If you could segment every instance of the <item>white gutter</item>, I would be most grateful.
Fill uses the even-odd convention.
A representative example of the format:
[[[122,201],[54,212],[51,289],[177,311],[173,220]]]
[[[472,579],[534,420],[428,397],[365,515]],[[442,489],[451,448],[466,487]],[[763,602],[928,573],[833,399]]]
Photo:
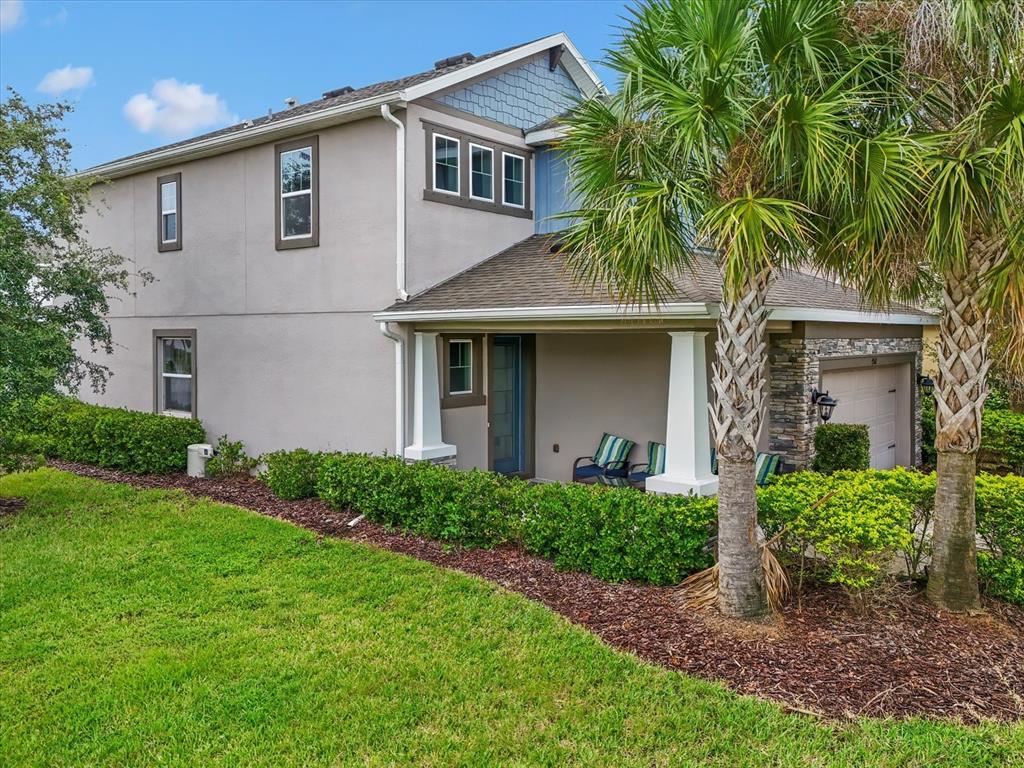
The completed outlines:
[[[400,457],[404,457],[405,441],[405,415],[406,411],[405,400],[405,341],[402,336],[390,330],[387,322],[379,322],[379,327],[381,334],[395,343],[395,454]]]
[[[573,320],[636,319],[711,318],[708,305],[703,303],[664,304],[657,310],[639,310],[618,305],[587,305],[544,307],[488,308],[445,310],[396,310],[379,312],[374,315],[374,320],[398,322],[421,321],[500,320],[534,320],[567,319]]]
[[[466,321],[603,320],[623,320],[717,319],[720,314],[718,304],[692,303],[663,304],[660,308],[633,308],[616,305],[583,305],[548,307],[487,308],[440,310],[391,310],[374,313],[374,320],[395,322]],[[878,313],[849,310],[833,310],[780,307],[772,310],[768,319],[775,321],[805,321],[870,324],[915,325],[935,325],[939,321],[936,316],[899,313]]]
[[[524,140],[527,145],[533,146],[552,143],[562,139],[567,135],[567,130],[565,126],[558,126],[537,131],[526,132]]]
[[[408,301],[409,295],[406,290],[406,140],[404,123],[393,115],[387,103],[381,105],[380,109],[382,117],[396,126],[396,269],[397,293],[399,301]]]

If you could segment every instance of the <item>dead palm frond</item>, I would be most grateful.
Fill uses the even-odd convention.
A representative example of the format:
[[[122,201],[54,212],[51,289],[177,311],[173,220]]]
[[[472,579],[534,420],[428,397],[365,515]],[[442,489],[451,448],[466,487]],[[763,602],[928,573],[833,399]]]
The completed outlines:
[[[768,604],[774,613],[779,613],[782,605],[790,594],[790,582],[786,572],[774,553],[773,546],[781,536],[781,532],[761,546],[761,561]],[[692,608],[705,608],[717,605],[718,595],[718,567],[717,563],[709,568],[691,575],[682,582],[682,589],[688,606]]]

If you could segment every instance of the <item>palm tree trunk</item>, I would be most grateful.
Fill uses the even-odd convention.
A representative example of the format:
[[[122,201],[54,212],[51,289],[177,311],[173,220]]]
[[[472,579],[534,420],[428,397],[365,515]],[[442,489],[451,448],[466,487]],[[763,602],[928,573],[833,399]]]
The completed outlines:
[[[981,440],[981,420],[987,388],[989,329],[989,311],[983,304],[982,276],[991,268],[999,243],[994,240],[986,242],[977,241],[971,245],[968,264],[964,268],[951,270],[944,276],[942,313],[939,327],[938,372],[936,384],[936,416],[937,486],[934,511],[933,550],[927,589],[928,597],[936,604],[949,610],[963,612],[980,610],[980,601],[976,561],[975,478],[977,454]]]
[[[767,309],[765,303],[770,277],[770,271],[752,277],[736,298],[723,297],[717,326],[716,359],[713,368],[714,403],[710,405],[711,423],[718,459],[718,606],[723,615],[744,618],[758,618],[767,611],[756,505],[755,466],[757,439],[761,424],[765,381]]]

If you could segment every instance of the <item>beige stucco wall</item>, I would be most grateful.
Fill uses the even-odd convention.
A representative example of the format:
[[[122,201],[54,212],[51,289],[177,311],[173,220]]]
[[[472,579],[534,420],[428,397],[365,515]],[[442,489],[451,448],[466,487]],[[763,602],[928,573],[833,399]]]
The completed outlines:
[[[939,331],[937,326],[928,326],[923,329],[923,341],[922,370],[925,375],[933,377],[938,374],[937,351],[939,340]]]

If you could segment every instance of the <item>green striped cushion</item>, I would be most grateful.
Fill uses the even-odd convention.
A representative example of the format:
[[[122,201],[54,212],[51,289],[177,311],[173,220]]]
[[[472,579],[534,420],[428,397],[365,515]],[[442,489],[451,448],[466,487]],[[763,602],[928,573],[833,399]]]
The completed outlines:
[[[648,453],[647,457],[648,461],[647,473],[651,475],[659,475],[665,473],[666,445],[649,440],[648,445]]]
[[[718,473],[718,459],[716,449],[712,446],[711,453],[711,473],[717,475]]]
[[[596,466],[618,468],[623,467],[635,443],[627,439],[604,433],[593,459]]]
[[[755,468],[756,478],[756,484],[762,487],[766,483],[768,478],[776,472],[779,463],[780,457],[774,454],[757,453]]]

